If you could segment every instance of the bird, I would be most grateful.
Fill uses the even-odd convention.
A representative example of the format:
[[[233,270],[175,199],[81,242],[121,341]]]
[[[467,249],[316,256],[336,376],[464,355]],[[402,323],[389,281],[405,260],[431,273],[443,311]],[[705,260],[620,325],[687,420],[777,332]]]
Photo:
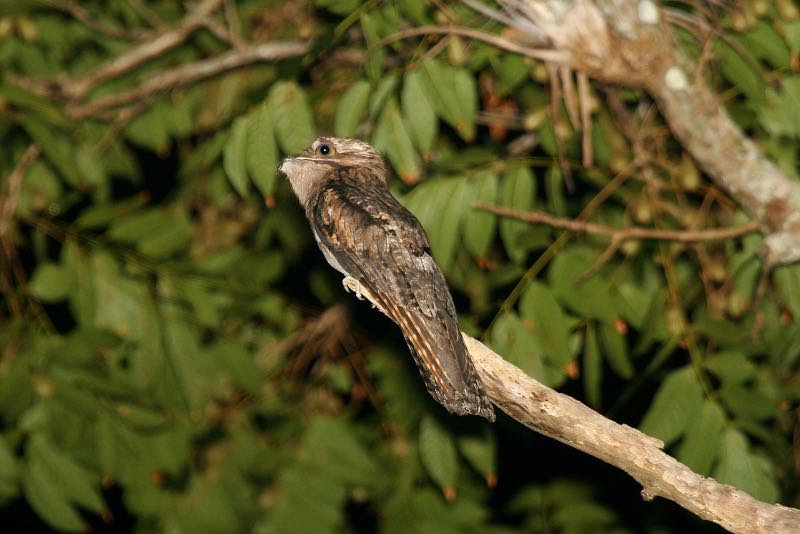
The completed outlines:
[[[469,356],[460,333],[455,306],[444,276],[434,259],[427,236],[420,222],[389,192],[387,167],[378,150],[360,140],[321,136],[299,155],[285,158],[279,169],[288,179],[292,189],[304,210],[317,244],[329,264],[344,276],[343,284],[360,298],[365,296],[400,328],[429,394],[450,412],[459,415],[476,415],[495,421],[493,405]]]

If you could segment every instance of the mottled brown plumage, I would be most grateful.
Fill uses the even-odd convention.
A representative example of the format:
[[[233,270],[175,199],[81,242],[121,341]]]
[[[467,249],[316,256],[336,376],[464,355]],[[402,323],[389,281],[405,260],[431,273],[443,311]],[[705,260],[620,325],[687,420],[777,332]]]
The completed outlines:
[[[382,157],[368,144],[353,139],[319,138],[299,156],[285,159],[281,167],[304,208],[317,242],[328,262],[341,273],[354,279],[375,302],[401,329],[430,394],[452,413],[480,415],[492,421],[495,417],[492,405],[468,356],[459,331],[455,307],[443,275],[434,261],[426,235],[418,220],[390,194],[386,181],[387,172]]]

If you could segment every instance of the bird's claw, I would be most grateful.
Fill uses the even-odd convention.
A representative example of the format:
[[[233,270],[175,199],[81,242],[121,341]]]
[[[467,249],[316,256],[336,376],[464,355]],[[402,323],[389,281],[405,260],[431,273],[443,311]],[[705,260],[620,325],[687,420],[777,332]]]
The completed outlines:
[[[346,276],[342,281],[343,286],[346,291],[350,291],[354,293],[356,297],[360,300],[365,299],[361,292],[361,285],[359,281],[352,277]]]

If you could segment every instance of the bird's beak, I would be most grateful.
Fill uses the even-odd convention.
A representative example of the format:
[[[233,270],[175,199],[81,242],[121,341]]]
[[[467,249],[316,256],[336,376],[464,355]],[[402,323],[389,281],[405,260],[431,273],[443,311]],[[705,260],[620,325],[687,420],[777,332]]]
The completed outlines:
[[[283,161],[278,170],[285,175],[289,176],[288,175],[291,171],[293,167],[296,163],[296,158],[290,157],[286,157]]]

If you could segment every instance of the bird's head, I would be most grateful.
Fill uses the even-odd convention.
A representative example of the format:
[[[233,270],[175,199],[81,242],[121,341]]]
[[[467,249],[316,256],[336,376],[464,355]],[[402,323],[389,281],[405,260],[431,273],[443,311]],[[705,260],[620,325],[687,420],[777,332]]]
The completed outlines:
[[[380,154],[370,145],[360,140],[328,137],[320,137],[298,156],[284,158],[279,170],[287,176],[298,199],[304,205],[314,190],[326,180],[349,179],[356,181],[371,181],[375,180],[385,183],[387,174],[385,164]]]

